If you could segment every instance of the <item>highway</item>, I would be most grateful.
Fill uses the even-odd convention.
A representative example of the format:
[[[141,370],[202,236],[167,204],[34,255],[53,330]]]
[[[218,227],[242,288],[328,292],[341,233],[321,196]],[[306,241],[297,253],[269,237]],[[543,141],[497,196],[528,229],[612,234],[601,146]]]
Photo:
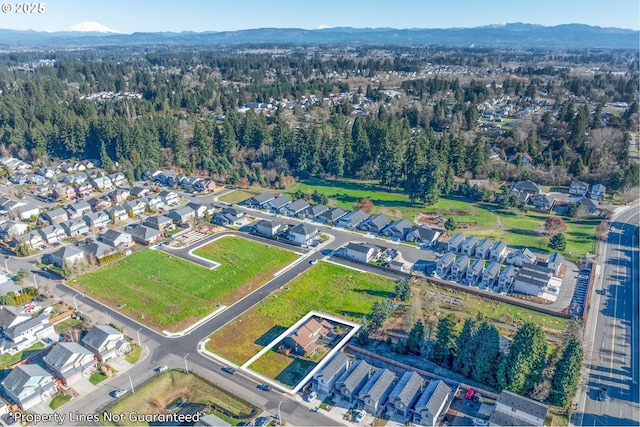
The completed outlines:
[[[634,235],[634,230],[639,222],[639,209],[636,205],[613,218],[607,242],[601,246],[600,274],[596,276],[585,331],[584,340],[586,345],[582,392],[578,396],[578,409],[573,420],[574,424],[587,426],[634,425],[640,424],[640,400],[638,384],[638,316],[639,312],[638,297],[638,242]],[[598,401],[598,392],[602,387],[607,387],[609,398],[605,401]]]

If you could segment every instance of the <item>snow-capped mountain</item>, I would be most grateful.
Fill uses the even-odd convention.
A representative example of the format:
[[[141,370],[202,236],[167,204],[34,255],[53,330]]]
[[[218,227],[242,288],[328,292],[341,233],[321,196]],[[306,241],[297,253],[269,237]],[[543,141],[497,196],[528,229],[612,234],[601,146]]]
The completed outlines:
[[[99,23],[90,21],[84,21],[70,27],[65,30],[69,32],[84,32],[107,33],[121,33],[118,31],[114,30]]]

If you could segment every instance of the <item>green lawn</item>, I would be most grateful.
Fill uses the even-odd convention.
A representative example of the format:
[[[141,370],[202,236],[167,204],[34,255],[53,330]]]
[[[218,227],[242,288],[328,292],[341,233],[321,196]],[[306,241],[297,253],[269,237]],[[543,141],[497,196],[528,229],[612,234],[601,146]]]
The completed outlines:
[[[107,377],[103,372],[99,371],[92,374],[89,378],[89,382],[94,385],[96,385],[103,381],[107,379]]]
[[[207,269],[178,257],[154,250],[144,250],[71,281],[71,285],[113,307],[121,306],[120,311],[154,328],[175,331],[181,330],[214,310],[218,304],[231,304],[271,279],[274,273],[295,260],[297,256],[292,252],[238,237],[224,237],[200,249],[196,253],[201,256],[212,259],[223,264],[214,270]]]
[[[37,342],[28,348],[18,352],[13,355],[6,354],[0,355],[0,369],[4,369],[12,365],[37,352],[46,346],[41,342]]]
[[[132,364],[136,363],[139,359],[141,352],[141,346],[135,344],[131,346],[132,350],[127,354],[126,353],[125,359],[128,363]]]
[[[292,387],[299,383],[304,376],[317,363],[310,360],[298,358],[290,357],[275,351],[269,351],[253,363],[249,368],[268,377],[276,380],[285,385]]]
[[[66,395],[58,395],[53,398],[49,405],[51,409],[55,409],[54,410],[58,408],[70,400],[70,397]]]
[[[392,297],[395,285],[393,280],[367,273],[361,273],[331,263],[320,262],[292,281],[280,291],[213,334],[207,344],[209,350],[233,362],[241,365],[254,355],[272,340],[311,310],[318,310],[339,315],[349,319],[358,321],[370,313],[373,302],[379,299]]]
[[[260,193],[260,191],[250,190],[245,190],[239,189],[219,197],[220,201],[228,203],[236,204],[246,200]]]

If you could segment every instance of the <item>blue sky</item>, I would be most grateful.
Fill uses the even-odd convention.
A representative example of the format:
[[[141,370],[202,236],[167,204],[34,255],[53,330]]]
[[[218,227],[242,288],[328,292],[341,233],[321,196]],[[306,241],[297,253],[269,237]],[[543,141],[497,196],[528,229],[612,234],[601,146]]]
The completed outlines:
[[[83,21],[94,21],[115,30],[126,33],[160,31],[219,31],[267,27],[312,29],[326,27],[346,26],[359,27],[434,28],[467,27],[516,22],[522,22],[549,26],[567,23],[581,23],[606,27],[640,29],[640,2],[636,0],[396,0],[236,0],[187,0],[183,1],[151,0],[45,0],[45,13],[37,15],[8,13],[0,13],[0,28],[59,31]]]

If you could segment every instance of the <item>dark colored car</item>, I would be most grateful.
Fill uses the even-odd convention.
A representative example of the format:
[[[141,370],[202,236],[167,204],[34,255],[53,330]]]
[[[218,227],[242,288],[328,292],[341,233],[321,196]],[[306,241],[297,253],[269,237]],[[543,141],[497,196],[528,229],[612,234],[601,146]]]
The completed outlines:
[[[272,387],[266,384],[260,384],[256,387],[259,389],[265,391],[270,391]]]
[[[236,373],[236,370],[230,367],[223,367],[222,370],[223,371],[227,373],[232,374],[232,375]]]
[[[601,387],[598,394],[598,400],[601,401],[606,401],[608,398],[608,389],[605,387]]]

